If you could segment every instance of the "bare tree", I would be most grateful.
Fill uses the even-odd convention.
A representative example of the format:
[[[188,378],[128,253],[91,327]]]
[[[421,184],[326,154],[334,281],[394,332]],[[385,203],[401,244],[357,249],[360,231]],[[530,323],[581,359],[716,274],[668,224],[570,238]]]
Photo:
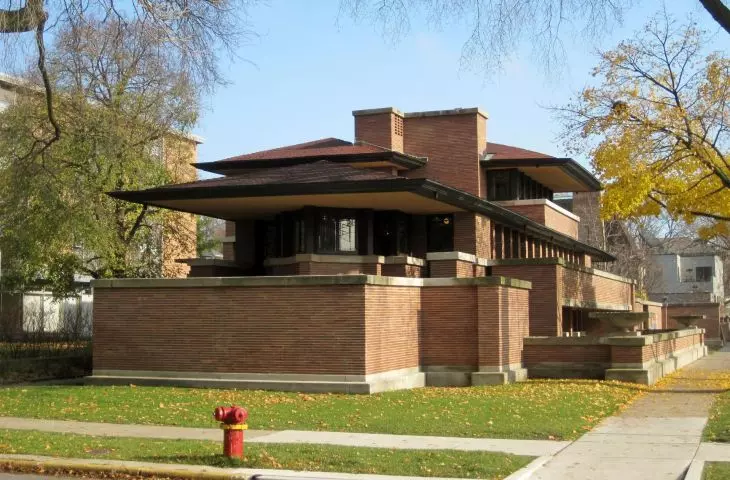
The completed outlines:
[[[126,3],[113,0],[0,0],[0,40],[7,45],[18,40],[21,33],[34,32],[34,46],[37,56],[36,66],[46,95],[47,119],[52,128],[31,154],[39,154],[60,138],[62,131],[54,111],[53,88],[46,63],[45,36],[53,36],[60,30],[70,31],[101,19],[102,24],[112,20],[121,24],[143,25],[152,35],[165,40],[157,43],[158,47],[164,49],[167,56],[182,65],[192,79],[205,88],[211,88],[222,80],[218,68],[218,51],[234,54],[237,46],[252,33],[245,22],[248,7],[257,0],[134,0]],[[8,50],[19,55],[22,50],[14,43]]]
[[[462,65],[473,65],[486,71],[501,67],[504,60],[514,53],[520,43],[527,42],[532,45],[535,58],[542,62],[547,70],[563,60],[564,54],[561,38],[567,32],[590,39],[597,38],[622,22],[623,16],[634,6],[640,4],[642,0],[341,0],[341,12],[354,18],[371,21],[380,27],[387,38],[398,38],[408,32],[413,15],[424,14],[432,25],[439,27],[450,22],[459,22],[465,25],[466,33],[461,55]],[[730,33],[730,8],[721,0],[697,0],[724,30]]]

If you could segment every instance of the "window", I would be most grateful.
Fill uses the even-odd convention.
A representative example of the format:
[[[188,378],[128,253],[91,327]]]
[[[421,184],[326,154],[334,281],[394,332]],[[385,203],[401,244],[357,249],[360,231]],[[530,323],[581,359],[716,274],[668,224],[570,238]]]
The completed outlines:
[[[432,215],[427,218],[427,252],[436,252],[453,251],[453,239],[454,235],[453,224],[453,215]]]
[[[409,231],[409,218],[404,214],[397,211],[379,211],[374,212],[373,225],[373,243],[374,253],[377,255],[389,256],[403,254],[410,254]]]
[[[356,253],[357,249],[356,220],[354,215],[335,212],[321,212],[317,218],[317,251],[325,253]]]
[[[712,280],[712,267],[696,267],[696,282],[708,282]]]
[[[489,200],[493,200],[497,201],[502,200],[512,200],[510,182],[511,175],[510,174],[510,170],[496,170],[494,171],[489,171],[488,176],[489,184],[488,188]]]

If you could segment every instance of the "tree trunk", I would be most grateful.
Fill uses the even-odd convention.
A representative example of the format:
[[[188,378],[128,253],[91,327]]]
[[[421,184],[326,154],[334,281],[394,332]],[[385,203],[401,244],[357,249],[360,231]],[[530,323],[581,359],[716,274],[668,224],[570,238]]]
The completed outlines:
[[[17,33],[33,31],[46,19],[46,15],[43,5],[43,0],[27,0],[26,5],[21,8],[13,10],[0,10],[0,33]]]

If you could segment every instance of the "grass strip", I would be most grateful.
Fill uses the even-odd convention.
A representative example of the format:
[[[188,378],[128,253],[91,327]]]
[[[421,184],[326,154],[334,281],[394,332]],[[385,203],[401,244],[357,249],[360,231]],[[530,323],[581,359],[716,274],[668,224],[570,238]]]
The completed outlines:
[[[404,450],[346,447],[305,444],[300,445],[246,444],[244,461],[234,461],[221,456],[221,443],[204,441],[164,440],[100,437],[81,435],[10,430],[0,430],[0,454],[30,454],[72,458],[85,458],[127,460],[162,463],[206,465],[220,467],[239,467],[252,468],[415,476],[501,479],[529,463],[531,457],[489,452],[468,452],[449,450]]]
[[[702,480],[730,480],[730,463],[726,462],[709,462],[704,465]]]
[[[707,424],[703,433],[703,438],[705,441],[720,442],[730,442],[730,391],[720,394],[716,396],[711,409]],[[730,475],[726,478],[730,479]]]
[[[499,386],[440,388],[433,387],[389,392],[373,395],[309,394],[259,391],[127,386],[106,387],[96,386],[26,386],[0,389],[0,415],[9,416],[131,424],[169,425],[195,427],[216,427],[210,415],[217,405],[240,404],[249,409],[249,428],[268,430],[305,430],[523,439],[576,439],[604,418],[615,413],[646,388],[635,384],[586,380],[534,380],[526,382]]]

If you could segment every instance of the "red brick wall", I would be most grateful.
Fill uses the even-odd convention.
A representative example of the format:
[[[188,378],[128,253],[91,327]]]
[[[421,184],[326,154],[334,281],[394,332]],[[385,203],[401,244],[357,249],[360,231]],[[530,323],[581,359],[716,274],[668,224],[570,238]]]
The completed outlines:
[[[355,263],[351,264],[345,263],[306,262],[305,262],[299,263],[299,275],[345,275],[360,274],[381,275],[381,264],[375,263]]]
[[[528,345],[524,345],[524,366],[528,369],[546,362],[563,363],[609,363],[611,360],[611,350],[609,345]]]
[[[562,336],[562,307],[566,300],[581,302],[596,302],[615,305],[633,305],[633,286],[627,283],[558,265],[496,265],[492,267],[492,274],[531,281],[532,287],[530,298],[530,336]]]
[[[532,205],[528,204],[520,205],[506,205],[505,203],[504,207],[560,232],[577,239],[578,233],[578,222],[575,220],[554,209],[547,205]]]
[[[687,315],[706,315],[706,319],[698,322],[697,326],[706,330],[706,338],[720,338],[720,303],[701,303],[700,304],[684,305],[668,305],[667,310],[667,328],[674,329],[685,328],[672,319],[672,316]]]
[[[164,288],[99,288],[95,290],[94,321],[94,369],[106,369],[236,373],[365,374],[365,294],[363,285],[340,285],[336,286]]]
[[[532,285],[529,297],[529,309],[530,313],[529,332],[530,336],[556,336],[561,334],[561,310],[562,302],[558,302],[557,287],[557,278],[556,265],[500,265],[492,267],[492,274],[496,276],[502,276],[531,281]]]
[[[496,366],[521,362],[522,339],[527,333],[528,291],[498,286],[473,286],[416,287],[369,285],[297,285],[262,287],[98,288],[95,292],[94,325],[94,368],[98,370],[127,370],[185,372],[335,374],[363,375],[420,366]]]
[[[558,267],[558,280],[562,287],[560,293],[563,298],[583,302],[587,302],[594,301],[607,304],[633,306],[634,301],[632,284],[596,275],[567,267]]]
[[[513,364],[522,362],[523,338],[528,335],[529,327],[529,291],[519,289],[507,289],[500,287],[483,287],[478,289],[478,357],[480,366],[499,366]],[[494,305],[498,306],[495,310]]]
[[[445,365],[458,366],[477,366],[478,362],[477,341],[477,289],[470,286],[462,287],[426,287],[422,289],[422,339],[421,346],[422,364],[426,366],[441,366]]]
[[[475,273],[474,264],[470,262],[459,260],[432,260],[428,262],[429,266],[429,274],[430,278],[448,278],[459,277],[457,278],[473,277]]]
[[[420,359],[419,336],[419,321],[421,306],[421,287],[397,287],[365,285],[366,333],[366,372],[370,374],[419,366]]]
[[[407,154],[427,156],[429,160],[425,167],[406,172],[405,175],[412,178],[428,178],[462,190],[477,196],[480,196],[480,168],[479,164],[480,154],[486,146],[482,140],[485,134],[479,132],[480,128],[485,128],[483,117],[476,113],[469,114],[415,117],[405,117],[405,126],[404,149]]]
[[[401,152],[403,152],[404,144],[404,136],[402,131],[396,131],[396,121],[402,121],[401,116],[393,112],[389,113],[383,113],[363,115],[355,115],[355,140],[368,143]]]
[[[645,305],[639,301],[635,301],[633,311],[636,312],[643,312],[645,307],[647,312],[649,313],[648,328],[651,329],[663,329],[663,313],[661,305]]]
[[[412,278],[420,278],[424,276],[423,267],[415,265],[401,264],[383,264],[381,270],[381,275],[386,276],[390,276]]]
[[[454,250],[475,255],[481,258],[491,258],[491,227],[489,219],[482,215],[469,212],[458,212],[454,214]]]

